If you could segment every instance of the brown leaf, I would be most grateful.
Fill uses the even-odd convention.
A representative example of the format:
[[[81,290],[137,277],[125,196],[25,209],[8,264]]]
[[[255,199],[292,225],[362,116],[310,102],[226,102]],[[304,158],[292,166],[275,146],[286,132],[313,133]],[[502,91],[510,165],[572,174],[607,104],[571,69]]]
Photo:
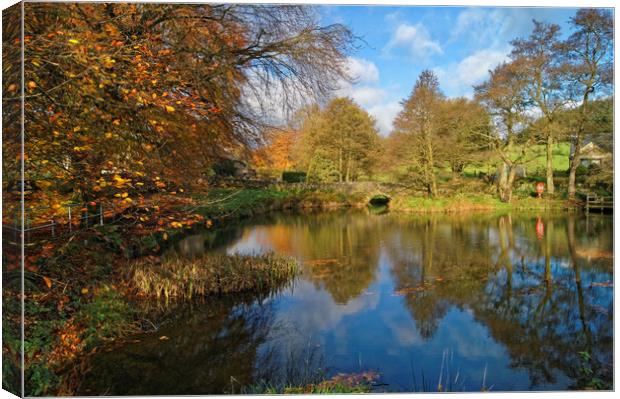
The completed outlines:
[[[50,288],[51,290],[52,283],[51,279],[45,276],[43,276],[43,279],[45,283],[49,290]]]

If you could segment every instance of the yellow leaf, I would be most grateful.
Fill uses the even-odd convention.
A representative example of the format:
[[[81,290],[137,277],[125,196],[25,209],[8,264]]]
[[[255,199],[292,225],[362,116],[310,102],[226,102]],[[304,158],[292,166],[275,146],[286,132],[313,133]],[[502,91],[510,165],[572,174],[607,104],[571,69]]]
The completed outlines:
[[[81,293],[85,295],[86,294],[90,291],[89,290],[88,288],[82,288],[81,291]]]
[[[45,276],[43,276],[43,279],[45,283],[49,290],[50,288],[51,290],[52,283],[51,279]]]
[[[166,240],[168,239],[168,234],[166,233],[163,234],[163,239]]]
[[[121,194],[122,198],[127,198],[128,197],[128,193],[126,192],[125,192]]]
[[[27,84],[27,88],[31,90],[37,87],[37,86],[36,82],[32,81],[29,81]]]
[[[78,44],[79,42],[79,40],[75,39],[70,39],[67,41],[71,44]]]
[[[175,111],[175,108],[171,106],[167,105],[165,107],[166,111],[171,113]]]
[[[160,340],[167,340],[171,339],[167,336],[163,335],[164,336],[160,336],[159,339]]]

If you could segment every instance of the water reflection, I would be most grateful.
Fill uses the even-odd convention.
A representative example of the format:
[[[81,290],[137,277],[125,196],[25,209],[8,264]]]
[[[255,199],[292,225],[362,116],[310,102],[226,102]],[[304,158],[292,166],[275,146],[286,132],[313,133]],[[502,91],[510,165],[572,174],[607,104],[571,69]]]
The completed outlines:
[[[91,373],[105,378],[87,379],[80,389],[80,395],[132,395],[220,393],[230,390],[231,384],[249,384],[253,381],[255,361],[268,364],[268,353],[263,354],[263,358],[259,360],[257,348],[264,343],[273,321],[273,310],[270,303],[249,303],[240,298],[215,300],[208,300],[199,304],[170,307],[168,311],[174,313],[174,322],[170,322],[155,333],[140,336],[128,341],[121,351],[111,348],[99,355]],[[195,306],[200,306],[199,312]]]
[[[96,359],[94,369],[85,379],[92,393],[101,393],[104,385],[91,383],[96,379],[104,382],[108,393],[213,393],[226,391],[232,377],[240,383],[301,381],[317,373],[356,372],[370,369],[380,371],[389,391],[419,390],[421,374],[433,383],[424,389],[437,389],[437,380],[456,390],[481,390],[483,377],[493,390],[564,389],[585,387],[595,378],[611,385],[613,334],[613,246],[612,219],[604,216],[556,215],[443,215],[421,216],[357,212],[274,215],[228,231],[220,236],[210,232],[182,239],[166,256],[199,256],[206,251],[250,252],[273,251],[297,257],[304,271],[291,289],[268,300],[239,306],[230,298],[213,299],[210,306],[197,306],[164,332],[171,340],[162,343],[155,334],[140,337],[141,343],[128,345]],[[138,385],[131,390],[120,387],[115,381]],[[134,377],[118,378],[125,371]],[[582,372],[586,367],[594,369],[592,374]],[[590,357],[584,365],[584,352]]]

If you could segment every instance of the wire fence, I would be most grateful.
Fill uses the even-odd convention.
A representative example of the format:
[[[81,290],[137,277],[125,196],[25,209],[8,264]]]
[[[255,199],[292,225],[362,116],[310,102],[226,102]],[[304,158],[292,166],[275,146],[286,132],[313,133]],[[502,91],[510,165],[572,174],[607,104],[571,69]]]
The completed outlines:
[[[41,240],[63,238],[80,230],[97,225],[102,226],[107,223],[114,223],[115,212],[111,209],[107,216],[102,202],[96,205],[97,211],[90,210],[81,203],[66,203],[60,207],[65,208],[65,212],[58,212],[64,215],[40,224],[33,224],[33,214],[49,211],[52,207],[37,207],[26,210],[24,216],[24,226],[21,226],[21,218],[19,212],[15,215],[14,223],[7,223],[3,220],[2,228],[4,236],[15,243],[20,242],[20,236],[23,232],[25,244]],[[323,183],[309,182],[291,183],[272,180],[244,179],[227,178],[220,181],[227,187],[259,188],[272,187],[279,189],[283,188],[320,190],[353,188],[370,190],[373,188],[392,189],[407,187],[401,184],[380,183],[372,182],[332,183]]]
[[[103,204],[99,203],[97,207],[98,211],[94,213],[90,212],[81,204],[70,203],[60,206],[65,209],[66,217],[55,219],[50,219],[48,222],[34,225],[32,215],[33,211],[40,210],[49,210],[49,207],[38,207],[34,209],[29,209],[24,212],[24,225],[21,227],[21,218],[19,213],[15,216],[14,223],[10,224],[3,222],[2,226],[3,230],[3,237],[18,243],[22,233],[24,236],[24,240],[26,244],[44,239],[55,239],[67,236],[83,229],[97,225],[103,226],[105,223],[105,214]]]

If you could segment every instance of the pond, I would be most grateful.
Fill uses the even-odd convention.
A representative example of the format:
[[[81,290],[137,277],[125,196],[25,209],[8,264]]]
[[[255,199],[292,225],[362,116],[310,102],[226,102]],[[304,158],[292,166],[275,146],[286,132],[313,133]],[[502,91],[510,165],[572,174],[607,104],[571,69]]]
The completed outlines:
[[[268,251],[294,256],[301,264],[301,274],[287,287],[264,297],[232,296],[167,307],[167,319],[156,332],[141,334],[93,357],[90,370],[83,378],[79,395],[208,394],[238,392],[244,387],[266,381],[272,384],[298,384],[343,373],[377,372],[376,391],[463,391],[560,390],[581,388],[593,381],[611,384],[613,353],[613,217],[601,215],[561,214],[468,214],[427,216],[354,210],[301,214],[275,214],[218,232],[208,231],[183,238],[165,256],[197,257],[215,251],[250,254]]]

